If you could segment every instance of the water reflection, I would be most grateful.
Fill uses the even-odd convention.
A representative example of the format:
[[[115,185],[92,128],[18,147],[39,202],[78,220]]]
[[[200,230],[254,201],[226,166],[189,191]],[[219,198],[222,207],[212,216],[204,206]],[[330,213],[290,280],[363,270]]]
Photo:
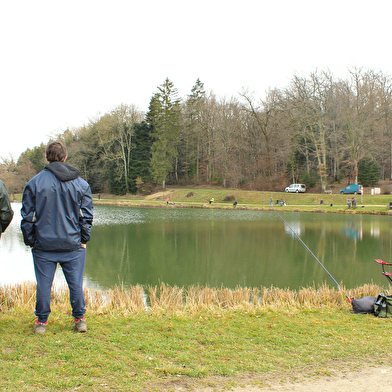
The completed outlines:
[[[363,239],[363,232],[361,222],[347,222],[347,223],[346,227],[341,229],[341,233],[345,235],[350,239],[354,240],[354,241]]]
[[[14,212],[14,216],[10,225],[2,236],[0,242],[0,285],[13,284],[25,282],[35,282],[35,276],[32,257],[30,247],[23,244],[23,237],[20,229],[21,215],[20,216],[21,203],[12,203],[12,208]],[[60,267],[56,271],[54,283],[56,287],[66,286],[66,282]],[[86,286],[99,289],[102,287],[99,284],[90,280],[86,275],[84,279]]]
[[[304,226],[303,224],[301,228],[301,222],[299,221],[293,221],[289,224],[291,225],[285,225],[284,227],[287,234],[294,237],[296,236],[300,237],[302,232],[303,234],[304,232]]]
[[[288,225],[285,225],[275,212],[228,210],[201,210],[169,208],[135,208],[96,206],[91,242],[87,245],[87,257],[85,280],[87,287],[108,288],[118,283],[131,284],[155,285],[161,282],[179,286],[202,285],[233,287],[238,285],[251,287],[270,286],[297,288],[325,282],[332,286],[333,284],[323,270],[305,248],[295,237],[294,233],[299,236],[338,282],[342,282],[348,288],[373,281],[382,285],[386,283],[372,260],[376,258],[391,260],[390,218],[386,216],[345,215],[331,214],[281,213]],[[0,242],[0,284],[35,281],[30,249],[24,245],[20,229],[20,203],[12,204],[16,216]],[[56,281],[59,285],[63,282],[62,273],[56,273]]]
[[[130,224],[112,225],[109,232],[99,224],[95,228],[92,244],[89,249],[90,264],[86,267],[92,281],[99,281],[105,286],[118,282],[150,284],[157,284],[161,281],[174,285],[186,286],[193,284],[233,287],[237,285],[255,287],[259,285],[296,288],[324,282],[329,279],[313,258],[295,238],[294,233],[300,236],[336,279],[351,287],[373,281],[385,285],[383,278],[373,264],[373,259],[380,256],[390,260],[389,217],[359,216],[349,216],[330,214],[309,214],[285,213],[286,226],[274,212],[215,210],[186,210],[170,209],[131,209],[126,212]],[[101,213],[117,215],[116,208]],[[378,228],[378,237],[374,235],[374,227]],[[109,222],[111,218],[105,217],[104,221]]]
[[[373,221],[375,222],[371,222],[370,229],[370,233],[372,237],[380,238],[380,223],[377,221]]]
[[[0,284],[12,284],[27,281],[35,281],[35,278],[30,249],[23,244],[23,237],[20,228],[20,223],[21,219],[20,214],[21,203],[11,203],[14,212],[14,216],[12,221],[6,231],[2,236],[0,240],[0,261],[1,265]]]

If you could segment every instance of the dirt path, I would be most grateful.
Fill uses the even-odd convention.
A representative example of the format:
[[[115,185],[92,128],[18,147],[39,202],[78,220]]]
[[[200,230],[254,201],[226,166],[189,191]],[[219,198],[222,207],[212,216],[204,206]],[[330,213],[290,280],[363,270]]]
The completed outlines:
[[[364,368],[360,370],[345,373],[340,372],[333,376],[327,377],[323,377],[302,382],[286,383],[281,385],[278,383],[272,383],[268,386],[260,388],[253,387],[235,388],[231,390],[234,392],[264,392],[268,391],[291,392],[367,392],[379,392],[392,390],[392,367],[384,366],[373,368]]]
[[[198,385],[198,382],[187,381],[179,379],[178,382],[170,382],[170,386],[169,390],[177,392],[183,391],[204,392],[221,392],[225,391],[236,392],[266,392],[270,391],[285,392],[377,392],[392,391],[392,366],[385,365],[376,367],[363,367],[360,369],[352,371],[337,371],[332,376],[312,377],[301,381],[291,382],[286,380],[282,382],[277,379],[269,380],[253,378],[253,379],[230,380],[230,378],[213,378],[203,381],[204,386]],[[165,387],[169,387],[167,383]],[[258,384],[264,386],[257,386]]]

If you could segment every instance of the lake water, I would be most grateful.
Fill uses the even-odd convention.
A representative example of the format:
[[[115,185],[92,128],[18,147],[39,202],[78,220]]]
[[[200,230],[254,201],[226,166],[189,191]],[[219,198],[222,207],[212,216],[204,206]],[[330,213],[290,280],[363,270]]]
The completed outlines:
[[[105,206],[95,206],[92,239],[87,246],[87,259],[85,273],[85,286],[100,289],[106,289],[120,283],[127,285],[156,285],[162,282],[176,286],[203,285],[234,288],[238,285],[245,287],[273,286],[293,289],[326,283],[332,287],[334,283],[309,252],[293,233],[297,234],[336,280],[349,288],[372,282],[387,287],[387,283],[374,259],[379,258],[389,262],[392,254],[391,231],[391,218],[387,216],[353,215],[310,213],[286,213],[278,210],[285,223],[276,212],[262,211],[162,208],[136,208]],[[13,221],[0,240],[0,285],[29,281],[35,281],[31,251],[24,245],[20,228],[20,204],[14,203],[13,207],[15,214]],[[62,275],[59,270],[55,277],[58,284],[64,284]]]

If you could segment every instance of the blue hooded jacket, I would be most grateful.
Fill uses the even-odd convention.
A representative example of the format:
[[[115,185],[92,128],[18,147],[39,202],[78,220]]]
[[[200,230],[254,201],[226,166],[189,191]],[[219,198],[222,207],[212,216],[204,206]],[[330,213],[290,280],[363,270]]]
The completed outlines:
[[[44,167],[46,168],[28,182],[23,193],[21,213],[22,217],[21,228],[25,244],[35,249],[46,251],[62,252],[75,250],[90,240],[93,215],[93,206],[91,189],[88,183],[80,177],[79,170],[62,162],[51,162]]]

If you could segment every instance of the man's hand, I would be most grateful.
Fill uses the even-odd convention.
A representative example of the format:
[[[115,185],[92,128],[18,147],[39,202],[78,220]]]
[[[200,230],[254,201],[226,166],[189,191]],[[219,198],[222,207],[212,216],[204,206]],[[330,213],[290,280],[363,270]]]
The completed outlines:
[[[82,248],[86,249],[86,244],[81,244]]]

